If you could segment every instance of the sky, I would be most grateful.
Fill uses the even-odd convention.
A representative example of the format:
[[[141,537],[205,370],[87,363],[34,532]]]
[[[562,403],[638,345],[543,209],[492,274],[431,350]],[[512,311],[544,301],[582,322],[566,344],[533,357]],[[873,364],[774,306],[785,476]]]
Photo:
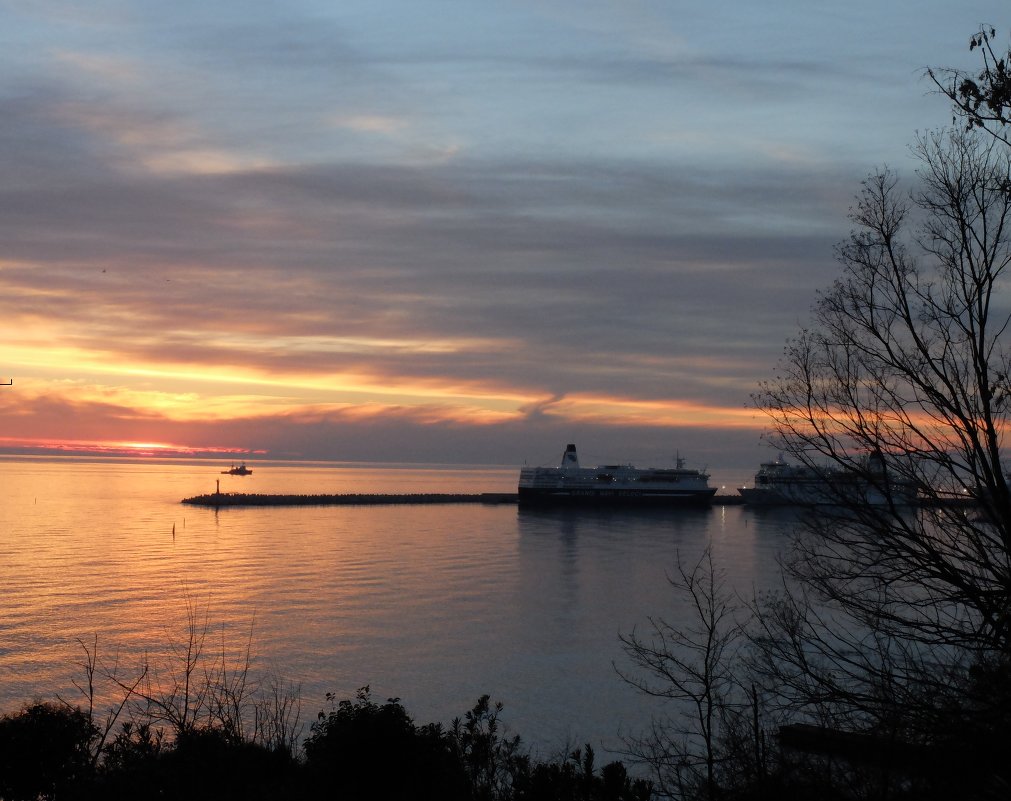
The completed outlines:
[[[916,166],[908,148],[917,133],[951,124],[950,108],[924,75],[926,67],[976,67],[967,42],[982,22],[996,26],[1003,47],[1011,24],[1006,2],[880,2],[616,0],[297,0],[0,2],[0,381],[0,452],[191,454],[249,458],[508,464],[555,463],[567,441],[577,443],[585,460],[661,463],[679,452],[692,465],[743,467],[768,457],[765,418],[750,405],[759,382],[771,377],[786,340],[805,323],[817,293],[839,274],[834,248],[851,230],[847,215],[864,177],[885,164],[910,179]]]

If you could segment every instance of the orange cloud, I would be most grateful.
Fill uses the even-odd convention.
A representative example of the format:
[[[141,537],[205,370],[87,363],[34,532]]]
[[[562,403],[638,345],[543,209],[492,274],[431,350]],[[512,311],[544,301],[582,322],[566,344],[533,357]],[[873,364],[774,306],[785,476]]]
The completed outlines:
[[[1,369],[17,378],[16,386],[0,394],[0,447],[51,447],[77,450],[114,448],[129,452],[246,452],[277,447],[288,430],[319,426],[333,433],[353,427],[417,432],[447,428],[462,432],[516,431],[535,427],[664,430],[683,429],[753,431],[756,439],[767,421],[749,409],[684,397],[662,397],[663,385],[690,386],[695,395],[740,396],[742,357],[723,357],[717,361],[690,354],[627,354],[600,360],[571,360],[564,349],[539,352],[538,359],[559,364],[547,381],[576,387],[567,393],[546,391],[544,377],[525,373],[534,360],[521,336],[429,331],[414,337],[396,324],[333,325],[322,308],[309,302],[291,309],[280,299],[277,310],[244,308],[246,298],[274,298],[262,286],[249,296],[242,293],[265,278],[236,272],[174,271],[172,282],[142,274],[62,266],[41,277],[29,265],[0,261],[0,341],[5,342]],[[313,296],[313,282],[302,277],[286,288],[301,298]],[[636,386],[644,396],[601,391],[604,386]],[[218,296],[232,301],[222,309]]]

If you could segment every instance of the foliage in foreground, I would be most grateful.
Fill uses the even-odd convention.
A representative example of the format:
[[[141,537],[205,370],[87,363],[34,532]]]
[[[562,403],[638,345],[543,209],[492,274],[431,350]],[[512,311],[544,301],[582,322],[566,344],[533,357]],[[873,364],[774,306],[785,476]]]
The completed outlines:
[[[769,650],[779,653],[792,643],[799,651],[816,654],[802,629],[786,641],[779,626],[796,613],[788,593],[779,594],[755,610],[741,607],[707,548],[696,562],[679,559],[669,580],[674,592],[689,602],[690,614],[675,625],[659,617],[649,618],[649,626],[620,637],[631,666],[617,668],[624,680],[672,710],[670,717],[655,717],[653,727],[643,735],[626,738],[627,756],[650,771],[655,797],[687,801],[738,801],[826,799],[892,801],[1011,798],[1011,768],[1005,756],[1011,744],[1011,661],[1006,656],[977,661],[961,675],[949,666],[944,674],[952,685],[936,701],[931,718],[917,718],[921,710],[906,699],[905,716],[893,726],[871,725],[852,712],[852,703],[825,682],[813,687],[809,679],[827,664],[811,665],[807,676],[799,669],[788,675],[779,661],[774,674],[775,686],[761,686],[770,677]],[[846,660],[874,659],[874,655],[850,651],[838,657]],[[804,712],[819,703],[821,716]],[[785,696],[797,703],[777,703]]]
[[[100,728],[87,712],[63,703],[35,702],[16,713],[0,717],[0,800],[13,801],[44,799],[243,799],[335,798],[347,801],[429,799],[457,801],[650,801],[650,783],[630,778],[621,762],[610,763],[598,772],[590,746],[555,761],[537,761],[521,748],[520,737],[500,734],[500,707],[484,695],[466,715],[447,728],[439,724],[416,724],[397,698],[377,704],[365,687],[350,701],[327,696],[331,709],[320,712],[299,754],[282,747],[269,747],[216,725],[195,724],[172,732],[154,719],[133,718],[103,742]]]

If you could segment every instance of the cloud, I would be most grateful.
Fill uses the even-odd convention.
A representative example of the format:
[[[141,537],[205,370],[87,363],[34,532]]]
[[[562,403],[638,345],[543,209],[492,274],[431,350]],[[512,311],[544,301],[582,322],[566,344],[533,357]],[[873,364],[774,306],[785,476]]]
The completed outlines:
[[[356,131],[367,133],[374,133],[390,135],[403,131],[407,126],[407,122],[402,119],[389,116],[358,114],[357,115],[347,116],[336,115],[331,118],[332,124],[337,127],[346,128]]]
[[[480,407],[452,409],[440,404],[406,406],[377,404],[300,406],[269,412],[246,413],[239,404],[230,416],[168,414],[149,405],[134,407],[129,396],[97,392],[87,386],[33,386],[18,382],[15,391],[0,395],[0,416],[17,424],[17,434],[8,430],[0,436],[0,447],[21,452],[116,451],[136,454],[136,444],[143,443],[145,452],[205,454],[256,453],[273,458],[415,461],[440,461],[448,452],[461,462],[517,465],[531,458],[542,459],[547,442],[552,453],[574,437],[586,441],[590,454],[610,451],[643,460],[667,458],[672,447],[690,448],[700,460],[742,449],[749,455],[756,452],[758,424],[721,429],[719,421],[701,430],[691,419],[679,426],[647,412],[636,419],[606,415],[530,414],[531,406],[522,413],[491,415]],[[591,403],[591,399],[576,400],[575,405]]]
[[[520,413],[524,416],[527,421],[535,421],[544,419],[565,399],[565,395],[559,393],[545,399],[540,399],[532,403],[524,405],[519,408]]]
[[[734,443],[758,429],[742,410],[756,382],[767,375],[819,289],[836,275],[832,246],[847,233],[846,211],[868,166],[861,149],[879,135],[867,87],[880,104],[909,89],[851,53],[835,58],[837,42],[813,39],[785,49],[780,35],[737,41],[666,9],[600,3],[589,7],[526,5],[457,8],[432,18],[433,6],[246,6],[184,2],[144,9],[102,5],[89,21],[51,4],[16,11],[18,37],[0,84],[0,325],[5,369],[19,379],[7,412],[42,437],[74,438],[66,414],[99,439],[104,425],[119,439],[189,441],[238,447],[242,436],[273,452],[337,454],[396,437],[431,455],[439,447],[518,456],[519,445],[586,432],[616,445],[620,429],[645,444],[658,430],[704,443],[703,431],[719,430]]]
[[[628,164],[474,162],[427,169],[337,165],[151,180],[114,174],[104,183],[71,183],[33,210],[17,192],[18,214],[0,218],[10,257],[0,275],[4,288],[0,310],[18,330],[8,341],[20,364],[43,363],[58,343],[55,363],[114,374],[125,368],[205,382],[225,374],[253,385],[288,384],[291,392],[340,393],[349,385],[403,395],[472,393],[500,397],[606,393],[618,385],[647,400],[673,395],[690,401],[743,402],[758,376],[766,375],[795,321],[783,308],[802,309],[831,273],[832,216],[839,202],[802,173],[773,182],[760,175],[740,175],[736,184],[709,188],[705,170],[667,176]],[[809,226],[778,222],[795,214],[806,214]]]

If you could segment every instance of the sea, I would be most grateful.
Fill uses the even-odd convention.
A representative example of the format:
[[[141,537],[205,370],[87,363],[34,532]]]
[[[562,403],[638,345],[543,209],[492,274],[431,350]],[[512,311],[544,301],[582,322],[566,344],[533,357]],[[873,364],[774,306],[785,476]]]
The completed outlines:
[[[248,664],[251,682],[278,680],[298,689],[304,725],[327,707],[327,694],[348,699],[366,685],[377,702],[397,697],[417,723],[450,722],[466,713],[484,693],[503,705],[500,722],[536,753],[551,758],[588,742],[599,753],[621,753],[624,743],[673,710],[633,689],[618,673],[633,670],[619,636],[648,633],[651,618],[686,627],[693,621],[685,599],[669,583],[678,559],[693,565],[708,545],[728,587],[744,601],[779,584],[778,556],[790,545],[791,514],[715,502],[711,508],[658,510],[529,510],[510,505],[479,504],[208,509],[180,504],[183,498],[215,491],[273,493],[514,493],[519,467],[250,461],[252,476],[223,475],[229,464],[212,460],[0,456],[0,714],[15,712],[30,701],[60,699],[85,703],[87,653],[98,654],[98,706],[114,704],[123,692],[110,676],[128,684],[149,664],[149,681],[167,688],[180,667],[180,651],[195,628],[206,633],[203,648],[233,668]],[[752,476],[713,472],[711,482],[727,495]]]

